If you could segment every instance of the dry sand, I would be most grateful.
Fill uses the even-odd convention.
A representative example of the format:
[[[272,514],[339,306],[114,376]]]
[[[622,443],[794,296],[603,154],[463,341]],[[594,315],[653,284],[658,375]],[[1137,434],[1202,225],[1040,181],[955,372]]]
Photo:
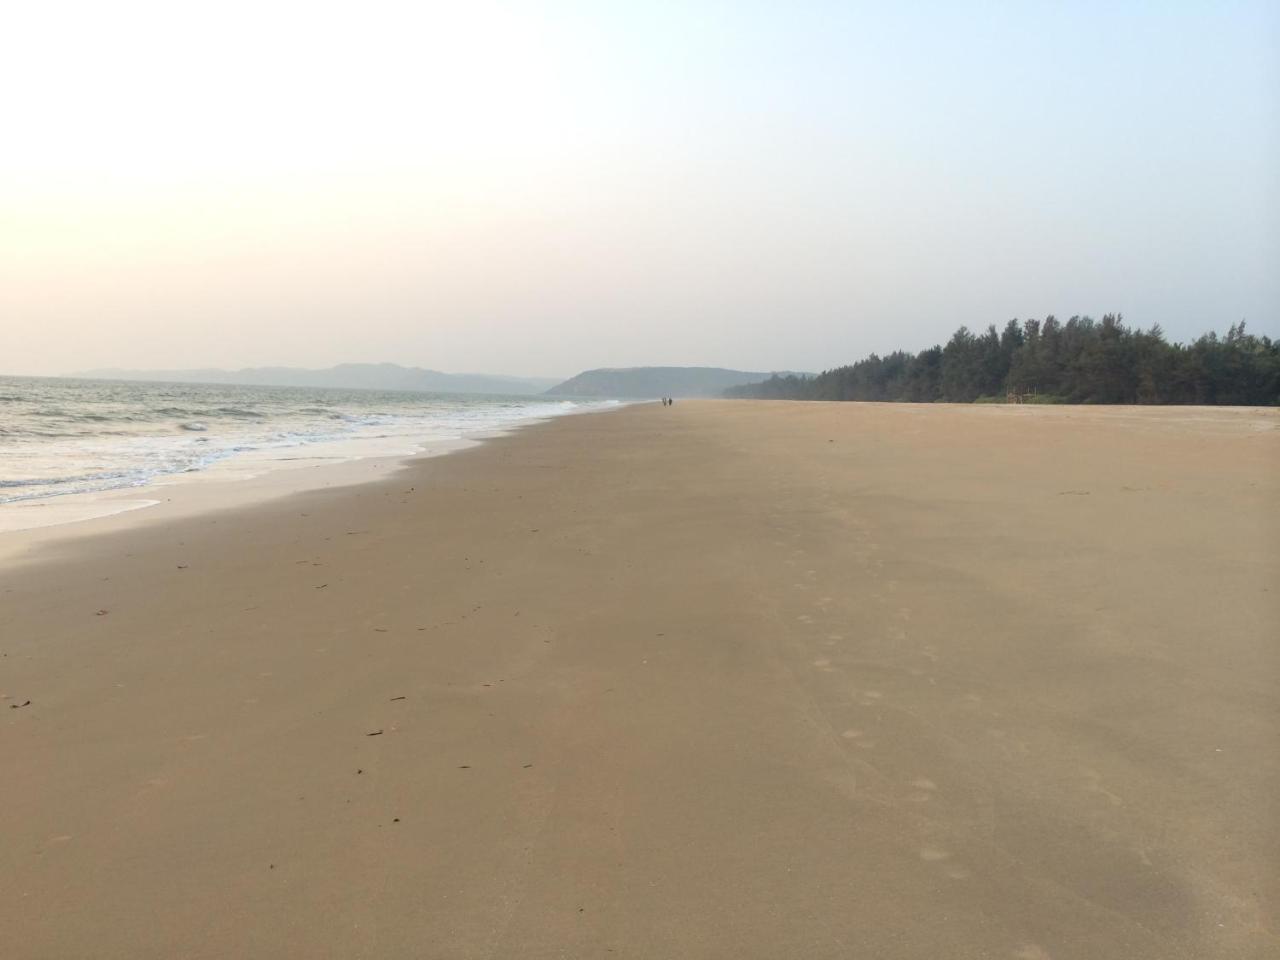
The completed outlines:
[[[558,420],[370,482],[49,545],[0,573],[0,950],[6,958],[810,957],[1076,959],[1280,957],[1280,411],[960,407],[684,402]]]

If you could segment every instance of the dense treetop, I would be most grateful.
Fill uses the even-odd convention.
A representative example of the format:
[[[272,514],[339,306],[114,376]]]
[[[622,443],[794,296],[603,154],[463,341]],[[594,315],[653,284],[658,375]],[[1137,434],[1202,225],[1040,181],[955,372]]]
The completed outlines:
[[[1211,332],[1188,345],[1167,342],[1158,324],[1145,332],[1127,327],[1119,315],[1105,315],[1100,322],[1087,317],[1073,317],[1064,323],[1051,316],[1043,320],[1009,321],[1001,332],[993,325],[979,335],[962,326],[944,346],[935,346],[915,354],[898,351],[883,357],[874,354],[851,365],[828,370],[814,377],[776,376],[764,382],[727,389],[729,397],[920,402],[964,402],[1017,399],[1031,402],[1280,405],[1280,342],[1246,333],[1244,323],[1232,326],[1223,338]]]

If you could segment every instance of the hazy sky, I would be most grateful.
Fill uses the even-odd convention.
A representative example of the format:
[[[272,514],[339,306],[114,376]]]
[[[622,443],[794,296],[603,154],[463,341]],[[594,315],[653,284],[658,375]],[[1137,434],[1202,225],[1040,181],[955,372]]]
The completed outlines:
[[[1280,4],[1265,2],[1042,3],[596,2],[486,3],[60,2],[12,4],[0,29],[0,373],[56,373],[97,366],[230,366],[388,360],[449,370],[562,375],[590,366],[662,363],[815,370],[898,347],[917,349],[946,339],[954,328],[1035,315],[1115,312],[1181,339],[1246,318],[1254,331],[1280,337]]]

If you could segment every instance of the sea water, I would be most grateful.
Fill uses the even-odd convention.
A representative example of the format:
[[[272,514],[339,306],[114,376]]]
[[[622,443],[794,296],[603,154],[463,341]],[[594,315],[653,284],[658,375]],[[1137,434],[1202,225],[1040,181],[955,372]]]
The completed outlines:
[[[377,453],[411,453],[424,447],[509,428],[524,422],[609,405],[611,401],[579,401],[533,396],[460,395],[348,389],[158,383],[49,378],[0,377],[0,505],[143,486],[240,459],[252,461],[258,470],[300,459],[350,459]]]

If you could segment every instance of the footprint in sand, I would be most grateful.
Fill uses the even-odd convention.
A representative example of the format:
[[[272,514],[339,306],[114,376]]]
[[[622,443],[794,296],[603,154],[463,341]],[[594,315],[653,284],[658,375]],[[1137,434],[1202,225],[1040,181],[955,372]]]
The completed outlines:
[[[840,735],[844,738],[852,741],[857,748],[867,750],[874,749],[876,742],[865,738],[864,731],[856,728],[851,728],[843,731]]]
[[[141,783],[138,792],[138,796],[148,795],[153,791],[162,790],[168,787],[170,781],[165,775],[158,775],[147,779]]]
[[[1103,787],[1100,774],[1096,771],[1082,767],[1081,772],[1086,781],[1084,787],[1088,792],[1105,797],[1112,806],[1121,806],[1125,803],[1122,797]]]
[[[926,846],[919,851],[920,858],[925,862],[938,864],[943,875],[954,880],[962,880],[971,877],[971,870],[959,864],[950,862],[952,855],[949,851],[938,847]]]
[[[911,782],[911,786],[915,788],[913,792],[909,793],[906,798],[908,802],[917,803],[926,803],[931,801],[937,789],[936,784],[932,781],[926,778],[920,778]]]

